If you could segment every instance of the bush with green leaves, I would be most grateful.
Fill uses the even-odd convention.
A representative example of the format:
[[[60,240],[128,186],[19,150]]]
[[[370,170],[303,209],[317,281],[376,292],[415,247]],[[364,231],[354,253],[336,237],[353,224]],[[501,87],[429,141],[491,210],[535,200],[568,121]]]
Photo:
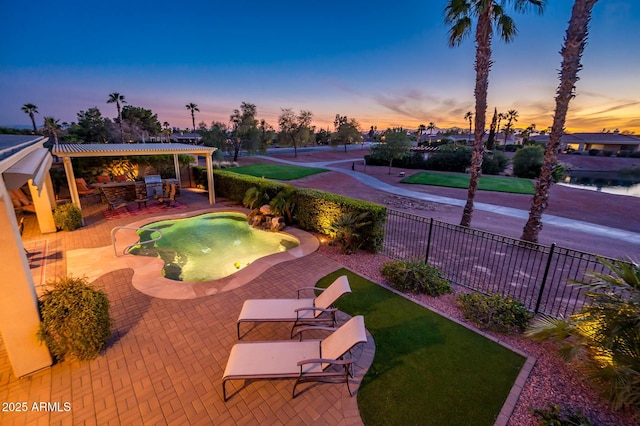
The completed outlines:
[[[517,177],[529,179],[536,179],[540,174],[544,158],[544,148],[540,146],[526,146],[516,152],[512,158],[513,170],[514,175]]]
[[[587,301],[579,312],[565,319],[558,319],[544,316],[536,320],[527,331],[527,336],[540,340],[551,340],[560,344],[561,353],[568,359],[575,359],[581,361],[582,369],[588,379],[605,394],[614,409],[629,408],[640,410],[640,265],[635,261],[609,260],[599,258],[600,263],[606,267],[608,271],[586,273],[586,281],[573,281],[571,285],[584,290]]]
[[[425,167],[425,162],[421,153],[417,152],[410,152],[401,158],[392,160],[392,167],[411,169],[421,169]],[[376,151],[375,147],[373,147],[370,154],[364,156],[366,165],[375,166],[388,166],[389,163],[387,159]]]
[[[503,296],[499,294],[466,293],[458,296],[457,301],[463,312],[466,319],[478,324],[481,328],[504,333],[523,331],[527,326],[530,320],[533,316],[521,302],[508,296]]]
[[[483,157],[482,170],[482,174],[491,175],[497,175],[503,172],[506,168],[508,164],[508,160],[503,152],[499,150],[493,150],[491,154],[484,153]]]
[[[425,168],[430,170],[449,171],[464,173],[471,164],[472,149],[470,147],[450,144],[451,145],[443,145],[435,152],[429,156],[425,163]]]
[[[294,219],[294,213],[297,200],[295,187],[290,186],[286,186],[271,200],[269,204],[273,213],[274,213],[285,218],[287,224],[292,224]]]
[[[254,209],[262,207],[264,205],[269,204],[270,198],[269,194],[266,190],[264,186],[263,181],[260,181],[257,186],[253,186],[246,190],[242,202],[245,208]]]
[[[87,278],[60,277],[53,281],[48,283],[52,288],[44,293],[39,300],[39,307],[42,320],[37,336],[39,340],[46,343],[52,355],[58,360],[62,360],[68,355],[73,356],[81,360],[87,360],[96,358],[111,335],[111,319],[109,313],[109,300],[104,292],[90,285]]]
[[[595,424],[580,411],[574,412],[576,411],[561,407],[558,405],[549,403],[547,409],[530,409],[531,413],[538,418],[540,426],[595,426]]]
[[[54,211],[53,216],[55,225],[57,229],[61,229],[67,231],[72,231],[82,226],[82,212],[75,204],[71,203],[58,205]]]
[[[362,236],[359,230],[371,224],[371,222],[367,220],[370,213],[365,211],[360,213],[352,212],[346,212],[331,224],[329,228],[329,234],[333,241],[340,244],[341,250],[343,254],[355,254],[362,244]]]
[[[419,260],[398,260],[386,263],[381,268],[381,272],[389,281],[392,287],[404,292],[410,292],[416,294],[426,294],[432,296],[437,296],[451,292],[451,287],[448,281],[440,269],[434,266]]]

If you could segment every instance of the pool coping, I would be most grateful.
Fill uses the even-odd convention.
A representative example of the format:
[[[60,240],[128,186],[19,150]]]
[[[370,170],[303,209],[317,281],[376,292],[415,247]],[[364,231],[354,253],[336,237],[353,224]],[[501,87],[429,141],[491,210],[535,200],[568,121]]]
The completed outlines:
[[[229,276],[216,280],[201,282],[188,282],[171,280],[163,277],[161,273],[164,263],[161,259],[139,256],[119,254],[127,247],[140,239],[135,229],[118,229],[115,233],[115,245],[91,249],[72,250],[67,253],[67,269],[73,276],[85,276],[91,281],[108,272],[125,268],[133,269],[132,285],[139,291],[150,296],[165,299],[183,300],[215,295],[219,292],[229,291],[244,285],[259,276],[272,266],[287,261],[303,257],[316,251],[320,244],[313,235],[294,227],[289,226],[282,232],[291,235],[300,241],[299,246],[287,251],[266,256],[256,260],[246,267]],[[216,207],[194,211],[144,218],[124,226],[128,228],[137,228],[156,221],[186,218],[216,212],[228,212],[248,214],[249,210],[241,208]]]

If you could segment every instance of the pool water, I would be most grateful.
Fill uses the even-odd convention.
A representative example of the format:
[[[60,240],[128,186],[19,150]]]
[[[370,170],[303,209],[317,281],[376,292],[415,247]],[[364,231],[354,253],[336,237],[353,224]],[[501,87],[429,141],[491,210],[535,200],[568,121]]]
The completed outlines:
[[[263,231],[250,227],[247,221],[247,216],[241,213],[217,212],[188,218],[160,221],[145,225],[142,229],[160,229],[163,237],[152,243],[141,244],[132,248],[129,253],[136,255],[158,257],[164,260],[163,275],[167,278],[180,281],[202,282],[224,278],[247,266],[259,258],[291,249],[299,245],[299,241],[294,237],[287,234]],[[141,242],[159,237],[159,232],[150,230],[140,230],[139,232]]]

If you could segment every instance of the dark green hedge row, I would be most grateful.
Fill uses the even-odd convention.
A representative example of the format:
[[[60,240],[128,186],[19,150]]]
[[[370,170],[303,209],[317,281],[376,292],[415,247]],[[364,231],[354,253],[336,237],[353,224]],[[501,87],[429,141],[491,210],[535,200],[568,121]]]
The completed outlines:
[[[386,207],[372,203],[322,191],[304,188],[300,188],[296,190],[297,196],[296,216],[298,224],[301,228],[309,231],[326,233],[329,226],[343,214],[349,212],[354,212],[358,214],[362,212],[368,212],[370,216],[366,219],[371,223],[360,230],[363,242],[362,248],[373,253],[381,251],[384,237],[386,218]]]
[[[362,248],[372,252],[379,252],[382,248],[386,219],[386,207],[372,203],[318,190],[300,188],[296,188],[296,200],[295,215],[298,226],[304,230],[327,234],[330,224],[344,213],[351,212],[369,212],[368,220],[372,222],[361,230],[363,242]],[[222,197],[241,202],[247,190],[252,187],[260,185],[272,200],[282,189],[290,185],[265,179],[240,174],[222,170],[214,170],[214,177],[216,196]],[[200,173],[204,175],[204,182],[206,186],[206,169],[200,166]],[[197,173],[193,170],[197,181]]]

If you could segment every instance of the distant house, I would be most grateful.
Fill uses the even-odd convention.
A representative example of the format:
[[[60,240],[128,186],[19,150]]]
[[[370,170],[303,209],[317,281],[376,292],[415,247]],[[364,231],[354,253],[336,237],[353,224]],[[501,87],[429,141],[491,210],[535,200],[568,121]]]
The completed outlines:
[[[615,131],[608,133],[568,133],[563,135],[561,139],[561,149],[571,149],[579,151],[588,151],[591,149],[598,149],[604,151],[609,151],[616,152],[626,150],[634,152],[640,150],[640,138],[634,135],[623,134]],[[530,137],[532,141],[538,142],[546,144],[549,140],[549,134]]]
[[[172,133],[170,136],[170,142],[189,144],[193,144],[198,145],[201,141],[201,135],[196,133],[186,133],[182,132],[180,133]],[[168,142],[166,134],[159,134],[161,135],[151,136],[149,139],[150,142],[163,143]]]

